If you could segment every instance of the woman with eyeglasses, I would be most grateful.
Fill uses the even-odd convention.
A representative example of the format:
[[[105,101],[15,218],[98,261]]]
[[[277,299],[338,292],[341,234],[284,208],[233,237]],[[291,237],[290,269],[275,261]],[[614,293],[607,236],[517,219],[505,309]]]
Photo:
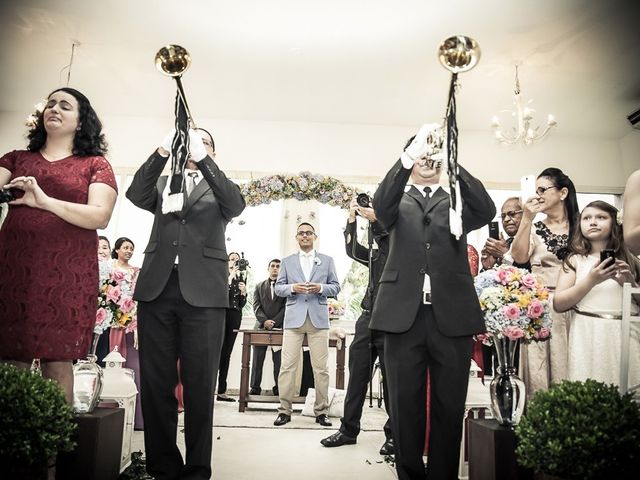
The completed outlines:
[[[515,263],[520,264],[530,262],[531,270],[542,284],[548,288],[552,296],[555,289],[562,262],[568,254],[570,239],[576,230],[579,212],[575,187],[570,178],[559,169],[551,167],[544,170],[538,175],[536,182],[536,196],[524,200],[522,220],[510,249],[510,255]],[[565,314],[552,311],[552,334],[550,340],[522,345],[520,356],[520,374],[526,386],[527,398],[531,398],[536,391],[547,389],[551,382],[558,382],[568,377],[568,319]],[[535,217],[539,214],[545,214],[544,219],[534,222]]]

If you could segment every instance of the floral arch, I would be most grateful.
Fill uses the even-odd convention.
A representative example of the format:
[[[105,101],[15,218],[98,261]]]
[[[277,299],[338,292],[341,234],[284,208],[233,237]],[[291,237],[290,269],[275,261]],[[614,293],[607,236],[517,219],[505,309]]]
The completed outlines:
[[[280,200],[293,198],[300,201],[313,200],[333,206],[337,206],[348,210],[350,202],[358,193],[355,188],[347,185],[333,177],[306,172],[302,172],[298,175],[282,175],[278,174],[262,177],[241,185],[240,188],[248,206],[255,206]]]

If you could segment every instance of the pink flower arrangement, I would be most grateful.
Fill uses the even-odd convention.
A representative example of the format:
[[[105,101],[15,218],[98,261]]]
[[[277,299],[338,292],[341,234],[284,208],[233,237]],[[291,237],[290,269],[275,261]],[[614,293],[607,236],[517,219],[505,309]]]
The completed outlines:
[[[548,290],[540,284],[534,275],[526,270],[507,265],[502,265],[481,273],[475,279],[475,286],[487,329],[485,333],[476,336],[477,339],[488,345],[492,344],[494,338],[507,338],[511,340],[535,341],[547,339],[550,335],[551,329],[551,318],[549,312]]]
[[[100,334],[108,328],[124,328],[126,332],[132,331],[137,324],[136,320],[137,312],[137,305],[132,297],[135,272],[127,272],[119,269],[113,268],[101,282],[99,286],[99,292],[95,326],[94,327],[94,333]]]

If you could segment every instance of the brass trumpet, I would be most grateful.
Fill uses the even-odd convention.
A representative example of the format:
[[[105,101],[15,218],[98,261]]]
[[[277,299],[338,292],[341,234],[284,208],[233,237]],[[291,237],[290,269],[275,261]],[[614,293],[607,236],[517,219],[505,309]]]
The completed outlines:
[[[189,52],[184,48],[178,45],[171,44],[163,47],[159,50],[155,56],[155,64],[157,69],[163,74],[171,77],[176,80],[178,92],[184,104],[191,128],[195,130],[197,127],[189,108],[181,81],[182,74],[188,69],[191,63],[191,58]]]

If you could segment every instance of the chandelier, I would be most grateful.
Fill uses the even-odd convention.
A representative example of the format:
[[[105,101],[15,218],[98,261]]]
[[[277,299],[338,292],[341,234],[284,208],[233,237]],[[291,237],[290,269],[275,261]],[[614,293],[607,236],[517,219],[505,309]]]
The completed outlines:
[[[521,141],[525,145],[529,145],[545,137],[549,132],[557,123],[553,115],[549,113],[546,125],[542,129],[541,126],[532,127],[532,123],[535,110],[528,106],[532,101],[531,99],[524,104],[521,94],[518,73],[518,67],[516,64],[514,99],[515,111],[506,110],[515,118],[516,125],[507,130],[503,129],[497,115],[492,118],[492,126],[496,139],[503,144],[513,145]]]

